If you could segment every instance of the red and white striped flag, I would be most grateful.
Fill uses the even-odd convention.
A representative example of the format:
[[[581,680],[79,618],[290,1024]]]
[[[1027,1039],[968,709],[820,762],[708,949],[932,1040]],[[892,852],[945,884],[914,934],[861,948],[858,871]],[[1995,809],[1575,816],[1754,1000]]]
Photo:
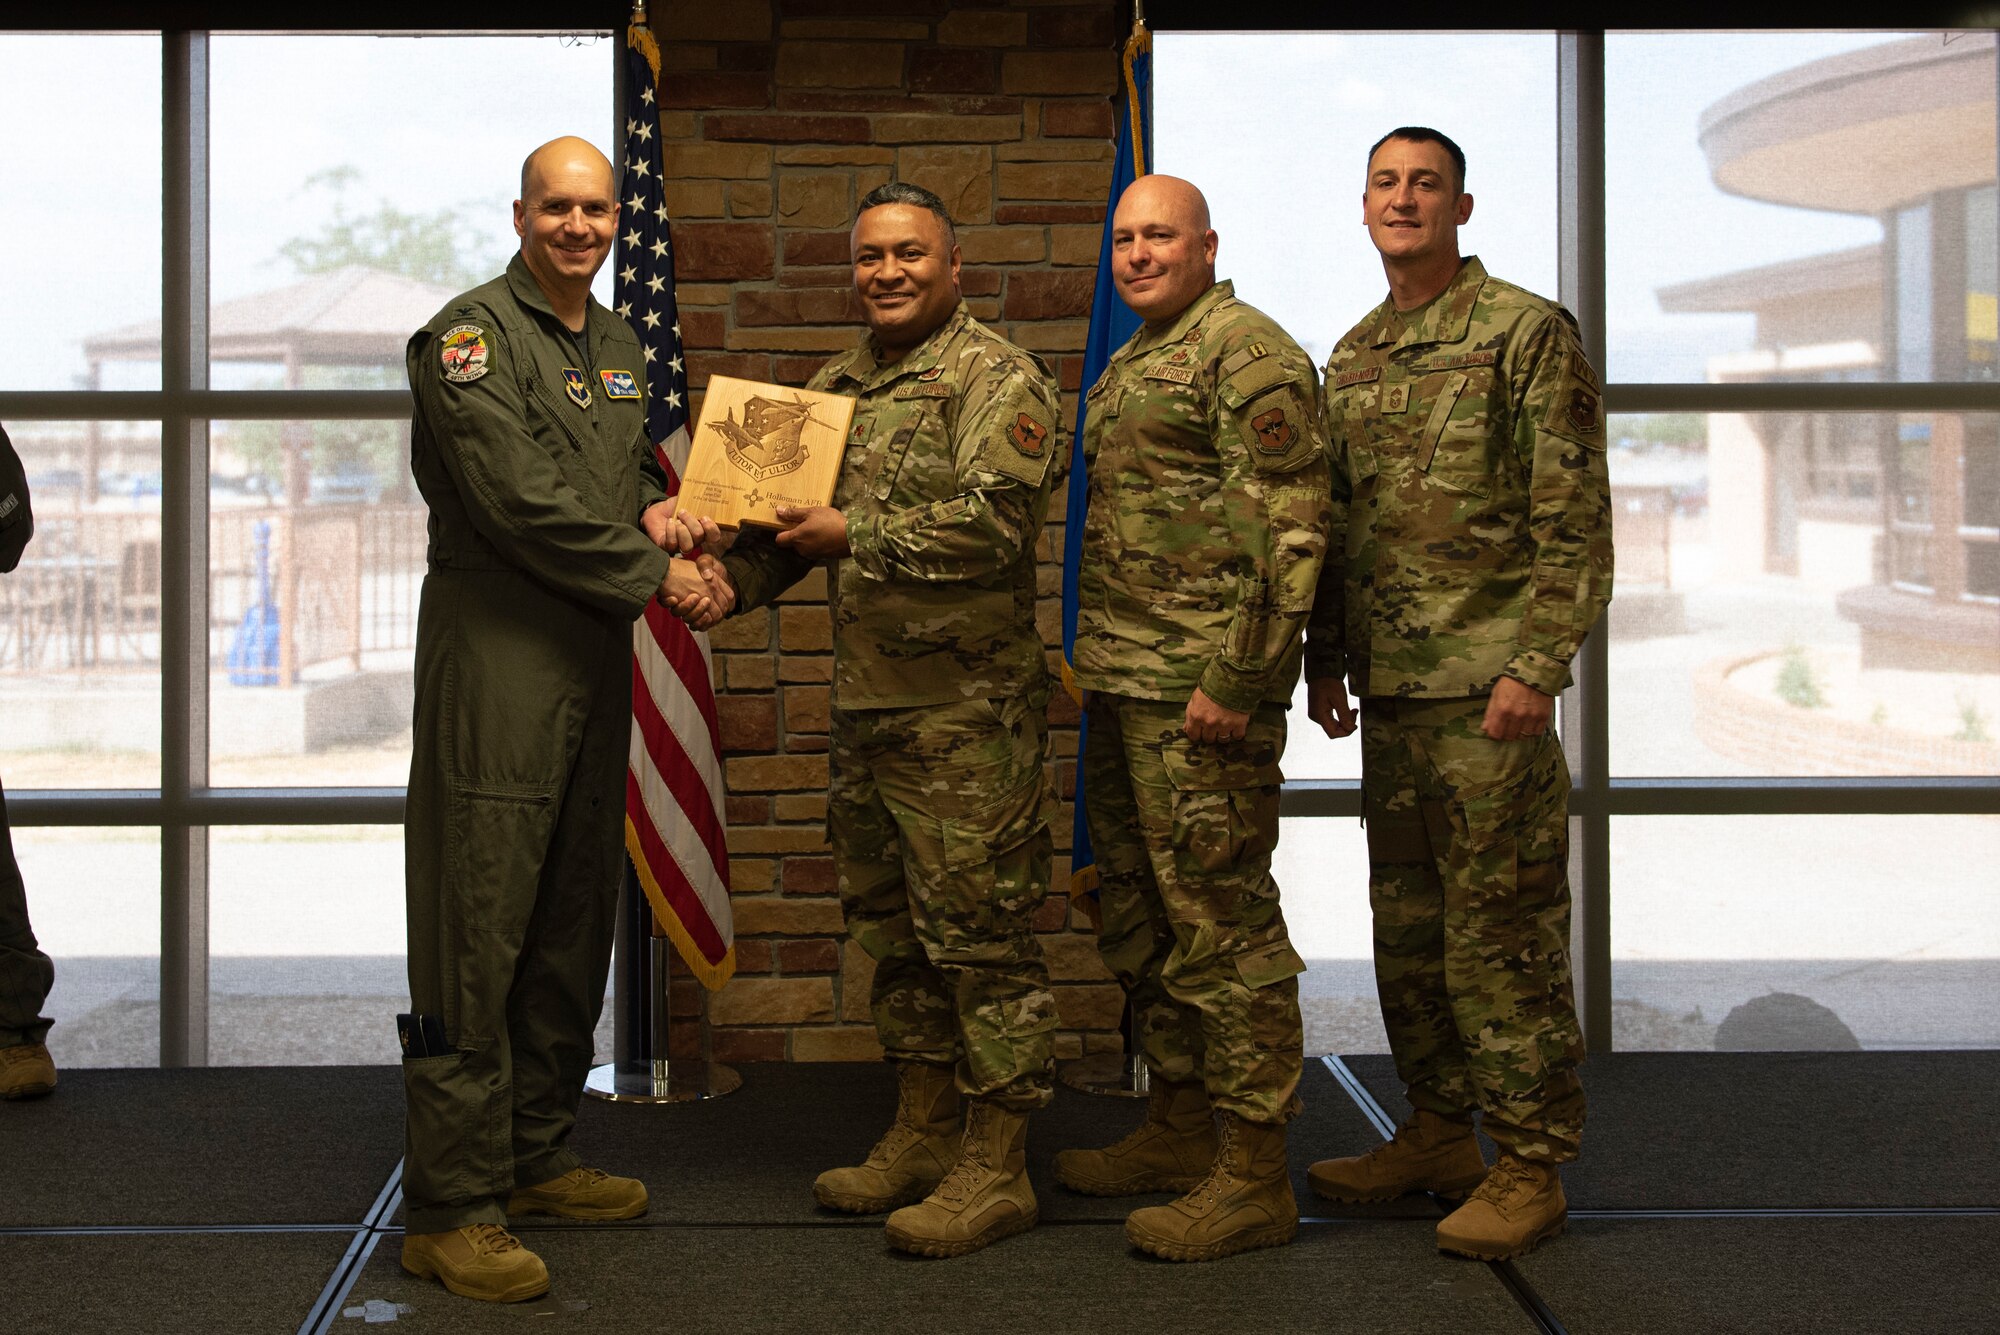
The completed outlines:
[[[721,987],[735,971],[719,737],[706,634],[695,632],[654,601],[634,627],[634,717],[626,796],[626,845],[658,923],[697,978],[710,989]],[[637,23],[628,28],[623,180],[614,290],[617,313],[632,324],[642,343],[649,382],[648,427],[671,494],[677,493],[689,446],[687,384],[677,309],[658,117],[659,52],[651,31]]]

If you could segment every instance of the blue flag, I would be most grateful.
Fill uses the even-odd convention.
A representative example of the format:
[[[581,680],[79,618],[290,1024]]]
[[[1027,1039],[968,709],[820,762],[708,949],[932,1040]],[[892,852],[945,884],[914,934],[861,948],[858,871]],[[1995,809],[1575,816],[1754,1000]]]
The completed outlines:
[[[1122,102],[1114,174],[1103,225],[1099,263],[1080,384],[1085,393],[1101,375],[1113,352],[1131,338],[1142,321],[1118,296],[1112,279],[1113,217],[1120,195],[1137,177],[1148,173],[1153,158],[1150,119],[1151,40],[1144,24],[1136,24],[1122,52],[1126,95]],[[1066,500],[1063,575],[1063,649],[1066,683],[1075,694],[1072,672],[1079,605],[1078,586],[1083,533],[1089,488],[1088,463],[1082,453],[1086,408],[1080,396]],[[1080,899],[1094,919],[1098,876],[1087,824],[1081,761],[1088,728],[1087,716],[1078,727],[1079,768],[1075,792],[1070,894]]]

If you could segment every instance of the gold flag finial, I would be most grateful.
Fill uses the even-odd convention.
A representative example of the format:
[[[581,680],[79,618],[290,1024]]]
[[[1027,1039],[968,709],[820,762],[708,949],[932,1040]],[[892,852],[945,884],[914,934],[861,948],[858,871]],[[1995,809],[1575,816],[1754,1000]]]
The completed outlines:
[[[1141,28],[1145,27],[1144,0],[1134,0],[1134,28]]]
[[[631,13],[629,21],[634,24],[644,26],[648,25],[648,11],[647,0],[633,0]]]

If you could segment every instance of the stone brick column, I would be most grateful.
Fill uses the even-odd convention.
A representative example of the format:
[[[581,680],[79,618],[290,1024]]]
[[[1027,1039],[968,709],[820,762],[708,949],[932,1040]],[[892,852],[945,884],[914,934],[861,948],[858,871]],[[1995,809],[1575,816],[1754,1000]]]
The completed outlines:
[[[964,262],[964,291],[973,314],[1051,363],[1064,389],[1064,447],[1074,415],[1112,156],[1113,102],[1129,9],[1113,0],[951,4],[944,0],[654,0],[650,14],[664,54],[662,115],[682,325],[695,401],[712,373],[801,385],[832,352],[852,346],[860,335],[847,255],[854,204],[874,186],[900,178],[934,190],[954,213]],[[830,645],[823,570],[791,591],[779,605],[732,619],[712,633],[724,754],[739,974],[707,1003],[710,1055],[724,1061],[869,1059],[879,1056],[866,1007],[872,962],[843,938],[832,863],[824,841]],[[1050,709],[1057,755],[1056,890],[1037,921],[1064,1020],[1058,1055],[1118,1049],[1121,999],[1066,898],[1077,710],[1060,690]],[[1063,496],[1058,490],[1042,549],[1040,626],[1057,664]],[[698,985],[675,981],[676,1052],[691,1056],[700,1043]]]

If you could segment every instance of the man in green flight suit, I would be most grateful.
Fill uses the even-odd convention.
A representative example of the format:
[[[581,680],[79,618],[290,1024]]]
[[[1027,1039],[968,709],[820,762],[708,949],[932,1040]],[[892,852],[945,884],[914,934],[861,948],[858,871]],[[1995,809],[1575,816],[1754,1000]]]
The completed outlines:
[[[1575,320],[1558,305],[1488,276],[1477,258],[1459,256],[1457,230],[1472,214],[1462,150],[1435,129],[1399,127],[1371,149],[1363,216],[1389,279],[1389,297],[1341,339],[1324,371],[1339,547],[1328,561],[1307,638],[1309,713],[1333,737],[1356,728],[1342,673],[1360,698],[1363,785],[1378,986],[1391,1045],[1413,1112],[1390,1141],[1363,1155],[1312,1164],[1308,1178],[1317,1193],[1343,1201],[1381,1200],[1420,1190],[1471,1198],[1437,1226],[1441,1249],[1492,1261],[1519,1254],[1562,1229],[1567,1214],[1557,1165],[1577,1157],[1585,1103],[1576,1068],[1583,1052],[1570,979],[1566,824],[1569,775],[1550,722],[1572,658],[1612,594],[1611,516],[1599,384],[1581,349]],[[1500,1153],[1489,1173],[1473,1133],[1475,1110]]]
[[[873,957],[872,1018],[900,1085],[896,1119],[862,1164],[828,1170],[813,1185],[821,1205],[858,1214],[893,1210],[885,1230],[894,1247],[924,1256],[958,1256],[1034,1225],[1039,1212],[1024,1166],[1027,1116],[1050,1102],[1056,1008],[1031,922],[1048,889],[1053,848],[1046,813],[1046,655],[1035,621],[1037,545],[1055,476],[1057,393],[1047,366],[972,318],[961,298],[954,224],[932,192],[896,181],[863,198],[851,237],[854,282],[870,337],[831,359],[808,386],[858,400],[831,506],[778,512],[788,526],[771,536],[747,530],[723,559],[742,609],[765,605],[821,562],[833,562],[829,585],[834,641],[828,823],[848,932]]]
[[[1296,977],[1305,967],[1290,943],[1271,871],[1288,703],[1299,674],[1301,633],[1325,551],[1329,518],[1328,478],[1312,362],[1272,319],[1240,301],[1215,275],[1217,241],[1202,194],[1188,182],[1155,174],[1126,189],[1113,216],[1113,275],[1120,296],[1145,322],[1088,392],[1083,452],[1090,473],[1080,570],[1073,671],[1087,698],[1088,733],[1079,773],[1100,879],[1100,952],[1129,994],[1154,1090],[1145,1124],[1115,1146],[1059,1154],[1058,1178],[1073,1189],[1103,1196],[1184,1189],[1181,1199],[1129,1215],[1126,1234],[1137,1247],[1172,1260],[1200,1261],[1291,1241],[1299,1222],[1286,1162],[1285,1125],[1298,1112],[1303,1043]]]
[[[407,368],[413,395],[412,471],[432,514],[416,644],[414,742],[406,821],[406,887],[412,1016],[402,1017],[407,1118],[405,1268],[469,1297],[508,1302],[546,1291],[547,1268],[503,1227],[508,1216],[538,1211],[578,1219],[626,1219],[647,1208],[642,1184],[585,1167],[568,1145],[606,983],[622,864],[622,783],[631,724],[631,624],[655,595],[693,619],[720,615],[699,571],[656,546],[667,512],[644,426],[644,360],[633,330],[590,298],[589,284],[611,248],[618,213],[610,164],[586,141],[564,137],[540,148],[525,161],[513,221],[523,244],[504,275],[453,300],[407,344]]]

